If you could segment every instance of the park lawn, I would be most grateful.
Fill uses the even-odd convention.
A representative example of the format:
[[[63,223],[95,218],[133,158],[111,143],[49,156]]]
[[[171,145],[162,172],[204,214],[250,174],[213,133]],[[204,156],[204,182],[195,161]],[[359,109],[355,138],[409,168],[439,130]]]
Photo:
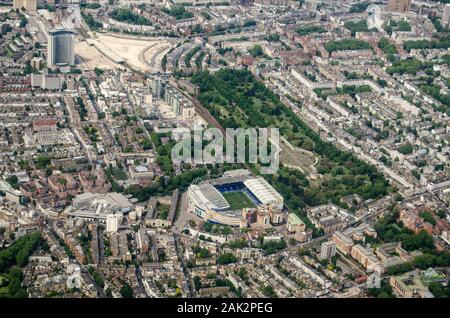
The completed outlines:
[[[167,219],[170,207],[170,205],[164,204],[160,204],[158,207],[158,214],[157,218],[159,219],[163,219],[163,220]]]
[[[254,207],[255,206],[252,201],[245,193],[241,192],[228,192],[224,193],[221,193],[229,204],[232,210],[240,210],[244,208]]]
[[[0,290],[0,295],[4,294],[4,295],[9,293],[8,288],[6,285],[5,287],[1,287]]]
[[[0,275],[0,287],[4,286],[5,284],[6,286],[9,280],[9,278],[8,277],[1,274]]]
[[[9,45],[6,49],[7,53],[7,57],[12,58],[14,56],[14,52],[9,48]]]
[[[113,177],[117,180],[127,180],[128,178],[126,173],[123,169],[119,168],[112,168],[111,172],[112,172]]]

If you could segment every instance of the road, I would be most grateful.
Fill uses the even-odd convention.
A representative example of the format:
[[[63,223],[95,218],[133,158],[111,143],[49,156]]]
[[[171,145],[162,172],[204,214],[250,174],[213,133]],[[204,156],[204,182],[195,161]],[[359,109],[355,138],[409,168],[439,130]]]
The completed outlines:
[[[181,199],[180,206],[180,210],[176,219],[173,225],[173,231],[179,233],[183,230],[189,219],[189,216],[187,210],[187,196],[186,192],[182,194]]]
[[[76,264],[79,265],[82,274],[89,280],[86,284],[92,284],[96,290],[98,294],[98,298],[105,298],[107,297],[105,291],[97,285],[87,269],[87,267],[74,258],[69,260],[71,261],[71,262]],[[54,221],[45,217],[45,215],[41,214],[44,218],[46,223],[52,230],[56,232],[54,228]]]
[[[187,269],[187,268],[182,252],[179,240],[179,236],[175,234],[174,233],[175,241],[175,247],[177,255],[182,267],[182,269],[186,279],[186,282],[190,296],[190,297],[194,297],[195,295],[194,289],[192,285],[192,279],[190,273]]]
[[[366,275],[365,271],[362,270],[357,263],[354,262],[351,258],[344,255],[338,250],[337,251],[337,255],[339,255],[338,261],[341,267],[343,266],[347,268],[347,270],[353,273],[356,273],[360,275]]]
[[[149,296],[152,296],[148,294],[147,290],[144,285],[142,274],[140,267],[141,266],[137,266],[135,272],[138,283],[141,289]]]
[[[318,245],[319,244],[327,240],[332,236],[330,235],[325,235],[320,237],[319,237],[312,239],[312,240],[305,243],[297,244],[298,245],[289,246],[286,250],[290,252],[295,252],[295,253],[300,249],[308,249]]]

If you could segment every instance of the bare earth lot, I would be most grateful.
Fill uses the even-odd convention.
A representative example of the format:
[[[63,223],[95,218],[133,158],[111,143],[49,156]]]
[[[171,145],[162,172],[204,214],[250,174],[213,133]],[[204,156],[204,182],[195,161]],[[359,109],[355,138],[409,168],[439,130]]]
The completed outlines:
[[[117,65],[101,54],[95,47],[91,46],[85,41],[75,42],[75,54],[79,56],[81,60],[80,68],[93,69],[96,67],[104,69],[114,69]]]
[[[280,149],[281,147],[280,156],[280,161],[287,166],[298,169],[304,173],[308,174],[309,173],[315,173],[315,169],[314,165],[316,164],[318,159],[313,153],[303,149],[292,147],[286,140],[280,139]]]
[[[88,39],[92,46],[85,42],[80,42],[75,44],[75,52],[85,63],[81,64],[87,68],[99,67],[110,68],[117,66],[114,62],[121,58],[131,66],[142,71],[153,72],[160,70],[161,61],[165,53],[170,49],[173,44],[166,39],[156,38],[142,38],[118,36],[108,34],[96,33],[95,38]],[[112,62],[109,58],[106,57],[112,58]]]

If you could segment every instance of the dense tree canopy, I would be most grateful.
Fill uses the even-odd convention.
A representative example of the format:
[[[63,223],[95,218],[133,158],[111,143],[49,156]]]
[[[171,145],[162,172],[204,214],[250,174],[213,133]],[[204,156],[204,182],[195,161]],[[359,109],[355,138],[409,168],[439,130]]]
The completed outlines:
[[[235,256],[231,253],[222,253],[224,254],[220,254],[217,261],[218,263],[219,264],[224,265],[236,262],[237,260]]]
[[[27,262],[29,257],[41,241],[41,236],[39,232],[32,233],[34,234],[21,237],[17,240],[10,246],[6,249],[0,251],[0,272],[4,271],[8,267],[14,265],[24,266]]]
[[[357,50],[372,49],[372,46],[367,42],[361,40],[350,38],[352,39],[346,39],[335,41],[331,41],[326,43],[325,45],[325,49],[330,53],[334,51],[347,50]]]
[[[404,49],[409,52],[413,49],[446,49],[450,47],[450,37],[446,37],[438,40],[430,40],[432,41],[425,40],[405,41],[403,44]]]
[[[146,18],[142,16],[136,14],[131,11],[130,9],[126,8],[120,8],[112,11],[111,15],[113,19],[123,22],[131,24],[140,25],[151,25],[151,21]]]
[[[351,31],[352,36],[353,36],[357,33],[355,32],[370,32],[372,31],[368,28],[367,21],[368,20],[361,20],[357,21],[349,21],[345,22],[344,27]]]
[[[9,247],[0,251],[0,275],[7,278],[7,285],[1,287],[6,289],[7,293],[3,293],[0,297],[25,298],[29,296],[26,290],[22,285],[23,274],[20,267],[26,266],[29,257],[42,242],[41,235],[38,231],[32,234],[23,236],[18,239]]]
[[[307,35],[313,33],[323,33],[327,31],[322,27],[313,25],[309,25],[311,26],[306,26],[296,29],[296,33],[297,33],[300,35]]]
[[[184,6],[175,6],[169,9],[165,8],[163,8],[162,11],[174,17],[178,20],[192,18],[193,16],[193,14],[191,12],[187,11],[186,10]]]
[[[363,2],[359,2],[355,4],[353,4],[350,8],[349,12],[352,13],[360,13],[364,12],[371,3],[372,2],[368,2],[364,1]]]
[[[131,287],[127,282],[120,290],[120,292],[123,298],[133,298],[133,291]]]
[[[423,230],[416,234],[412,231],[407,228],[405,228],[401,222],[397,222],[398,213],[395,209],[393,212],[385,216],[379,220],[375,227],[376,230],[380,239],[384,241],[391,242],[401,242],[404,249],[408,251],[419,250],[426,252],[435,252],[435,247],[433,241],[433,239],[427,232]]]

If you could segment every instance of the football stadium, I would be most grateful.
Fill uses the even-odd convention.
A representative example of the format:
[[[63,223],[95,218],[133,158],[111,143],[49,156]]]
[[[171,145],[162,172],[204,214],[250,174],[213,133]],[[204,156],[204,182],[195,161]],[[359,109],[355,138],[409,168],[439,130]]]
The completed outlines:
[[[242,214],[242,209],[247,208],[252,208],[264,205],[272,205],[282,210],[284,201],[282,197],[264,178],[252,176],[244,170],[238,172],[225,174],[222,178],[204,181],[200,184],[194,184],[189,187],[187,194],[188,206],[188,210],[209,222],[232,226],[239,226]]]

